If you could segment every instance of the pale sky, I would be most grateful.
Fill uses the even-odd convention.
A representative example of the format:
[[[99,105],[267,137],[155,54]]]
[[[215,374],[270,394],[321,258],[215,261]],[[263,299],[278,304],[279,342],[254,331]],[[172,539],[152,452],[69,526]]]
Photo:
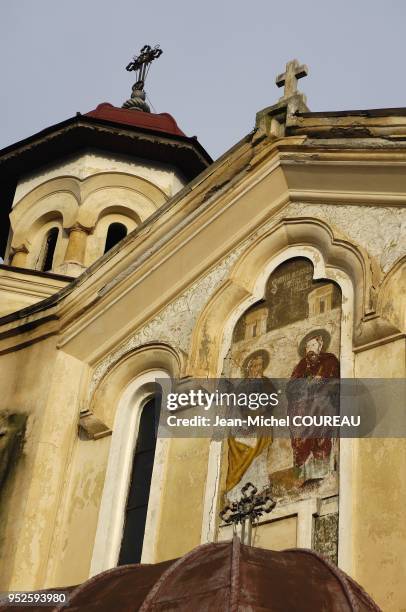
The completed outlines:
[[[309,66],[309,76],[298,83],[306,94],[310,110],[319,111],[406,106],[406,85],[404,76],[406,4],[403,0],[318,0],[281,2],[272,0],[142,0],[0,0],[0,39],[2,85],[0,94],[1,148],[74,115],[77,111],[86,113],[104,101],[119,106],[130,94],[134,75],[125,71],[125,66],[144,44],[160,44],[164,52],[151,68],[145,88],[156,112],[170,112],[187,135],[195,135],[215,159],[252,129],[257,111],[276,102],[282,92],[275,85],[275,78],[289,59],[296,58]]]

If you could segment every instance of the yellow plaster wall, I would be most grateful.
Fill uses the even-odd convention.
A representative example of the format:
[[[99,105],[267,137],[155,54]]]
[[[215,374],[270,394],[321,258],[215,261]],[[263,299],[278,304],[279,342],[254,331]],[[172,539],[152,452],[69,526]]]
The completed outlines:
[[[0,267],[0,317],[11,313],[45,299],[63,288],[70,282],[69,279],[65,280],[61,278],[53,278],[46,275],[37,275],[31,274],[26,270],[22,271],[6,269]]]
[[[0,384],[2,391],[0,398],[0,408],[29,414],[26,440],[22,457],[14,469],[1,493],[0,503],[2,519],[1,523],[0,590],[34,589],[43,587],[51,548],[51,543],[57,515],[60,511],[59,502],[71,446],[77,434],[78,407],[77,403],[82,364],[75,359],[55,349],[55,338],[52,337],[15,352],[2,356],[2,367],[0,371]]]
[[[77,584],[88,579],[99,510],[111,438],[107,437],[96,441],[77,441],[72,462],[68,468],[69,477],[63,492],[63,503],[58,514],[56,528],[50,552],[46,577],[42,586],[63,586]],[[176,439],[171,442],[169,451],[160,511],[158,539],[155,554],[155,562],[179,557],[200,544],[203,507],[209,447],[209,441],[205,439]]]
[[[119,339],[128,335],[201,272],[203,264],[209,265],[240,241],[258,224],[272,217],[273,209],[283,201],[287,190],[286,181],[281,169],[267,175],[233,207],[221,206],[222,214],[215,215],[208,210],[196,223],[201,231],[189,242],[183,234],[197,230],[191,222],[183,232],[179,232],[165,253],[149,259],[151,267],[140,280],[136,270],[103,301],[93,303],[91,315],[78,309],[71,315],[77,328],[66,346],[67,353],[56,349],[53,337],[2,357],[0,375],[0,407],[30,412],[29,435],[22,460],[2,494],[2,517],[8,516],[0,523],[0,543],[3,549],[0,561],[0,589],[30,589],[82,582],[88,575],[110,438],[93,442],[79,441],[76,430],[80,403],[81,378],[86,369],[82,361],[91,354],[113,352]],[[404,516],[406,493],[403,470],[406,457],[406,446],[403,440],[363,440],[354,444],[353,513],[353,575],[377,600],[385,610],[406,610],[404,580],[406,569],[403,552],[406,535]],[[155,561],[178,557],[200,543],[209,447],[209,440],[172,440],[162,495],[162,505]],[[356,376],[405,376],[405,341],[398,341],[358,353],[356,357]],[[266,244],[267,258],[271,251],[299,241],[296,234],[283,229],[288,239]],[[288,534],[292,538],[294,522],[290,520]],[[75,297],[83,308],[83,293]],[[306,241],[314,240],[310,231]]]
[[[74,452],[67,471],[67,477],[63,493],[63,503],[57,518],[57,524],[50,552],[49,561],[45,583],[46,587],[59,586],[67,586],[80,583],[88,578],[96,530],[101,497],[102,495],[111,437],[105,437],[98,440],[82,440],[76,437]]]
[[[406,456],[406,440],[401,438],[397,439],[375,439],[356,440],[354,452],[355,466],[353,488],[353,576],[372,596],[385,612],[401,612],[406,610],[406,559],[405,555],[406,537],[406,522],[405,518],[406,498],[406,480],[405,476]],[[405,378],[405,340],[401,339],[357,354],[355,364],[355,373],[357,377],[372,378]]]
[[[209,449],[209,439],[190,438],[192,439],[173,439],[170,446],[162,505],[161,517],[158,542],[156,552],[156,562],[175,558],[184,554],[200,544],[203,513],[203,507]]]
[[[25,513],[27,509],[27,493],[34,475],[34,461],[37,449],[43,415],[41,409],[48,394],[53,371],[53,354],[56,340],[51,338],[39,344],[35,344],[25,349],[1,356],[2,365],[0,369],[0,410],[22,413],[29,415],[27,423],[26,440],[21,457],[10,473],[0,494],[0,590],[7,590],[10,580],[14,580],[14,573],[19,570],[14,565],[16,548],[25,529]],[[25,541],[25,548],[29,548],[29,541]],[[48,361],[48,367],[42,367]]]

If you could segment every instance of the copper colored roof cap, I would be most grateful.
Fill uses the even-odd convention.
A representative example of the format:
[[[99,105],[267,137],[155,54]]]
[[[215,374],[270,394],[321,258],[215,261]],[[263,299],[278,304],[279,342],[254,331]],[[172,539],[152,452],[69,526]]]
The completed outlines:
[[[185,136],[184,132],[179,128],[175,120],[170,114],[166,113],[157,114],[144,112],[137,110],[130,110],[115,107],[109,103],[101,103],[93,110],[84,115],[94,118],[137,127],[179,136]]]
[[[316,553],[306,549],[294,549],[278,552],[241,545],[238,539],[234,538],[233,542],[201,545],[179,559],[152,565],[130,565],[114,568],[96,576],[71,591],[69,605],[56,609],[74,612],[161,612],[166,611],[193,612],[363,612],[380,610],[362,588],[339,569]],[[0,609],[17,612],[17,607],[4,607]],[[43,609],[32,607],[31,611]]]

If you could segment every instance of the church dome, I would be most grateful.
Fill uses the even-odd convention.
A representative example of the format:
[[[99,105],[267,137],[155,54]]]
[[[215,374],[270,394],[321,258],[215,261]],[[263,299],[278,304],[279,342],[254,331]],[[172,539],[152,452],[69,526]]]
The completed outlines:
[[[180,129],[175,120],[169,113],[155,113],[139,112],[126,108],[118,108],[109,103],[105,102],[100,104],[93,110],[85,114],[85,116],[97,119],[139,128],[153,131],[162,132],[174,136],[187,137],[181,129]]]
[[[212,543],[199,546],[179,559],[151,565],[134,564],[114,568],[94,577],[71,591],[68,609],[78,611],[109,611],[122,612],[130,610],[144,612],[163,610],[175,610],[181,612],[199,611],[262,612],[354,612],[379,611],[378,607],[359,585],[343,572],[315,552],[305,549],[291,549],[278,552],[242,545],[237,537],[232,542]]]

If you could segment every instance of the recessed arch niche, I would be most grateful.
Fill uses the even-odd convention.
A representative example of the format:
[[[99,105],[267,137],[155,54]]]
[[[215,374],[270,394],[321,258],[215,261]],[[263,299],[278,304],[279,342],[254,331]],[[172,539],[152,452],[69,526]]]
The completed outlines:
[[[336,382],[339,394],[342,309],[341,287],[332,280],[316,275],[312,261],[306,257],[294,256],[283,261],[273,269],[266,280],[262,297],[244,309],[234,323],[223,363],[223,375],[232,378],[262,378],[270,383],[282,378],[291,381],[297,378],[315,380],[319,377],[329,377]],[[278,502],[276,519],[264,521],[257,530],[255,544],[267,548],[280,539],[284,547],[305,545],[319,550],[337,564],[339,531],[339,465],[340,450],[338,440],[327,437],[312,438],[306,441],[297,440],[293,434],[284,438],[271,435],[267,438],[230,438],[225,442],[222,454],[219,499],[220,506],[241,497],[241,488],[250,481],[260,490],[269,492]],[[323,518],[316,516],[318,506],[323,508]],[[328,523],[329,541],[323,536]],[[217,537],[222,538],[221,529]]]

